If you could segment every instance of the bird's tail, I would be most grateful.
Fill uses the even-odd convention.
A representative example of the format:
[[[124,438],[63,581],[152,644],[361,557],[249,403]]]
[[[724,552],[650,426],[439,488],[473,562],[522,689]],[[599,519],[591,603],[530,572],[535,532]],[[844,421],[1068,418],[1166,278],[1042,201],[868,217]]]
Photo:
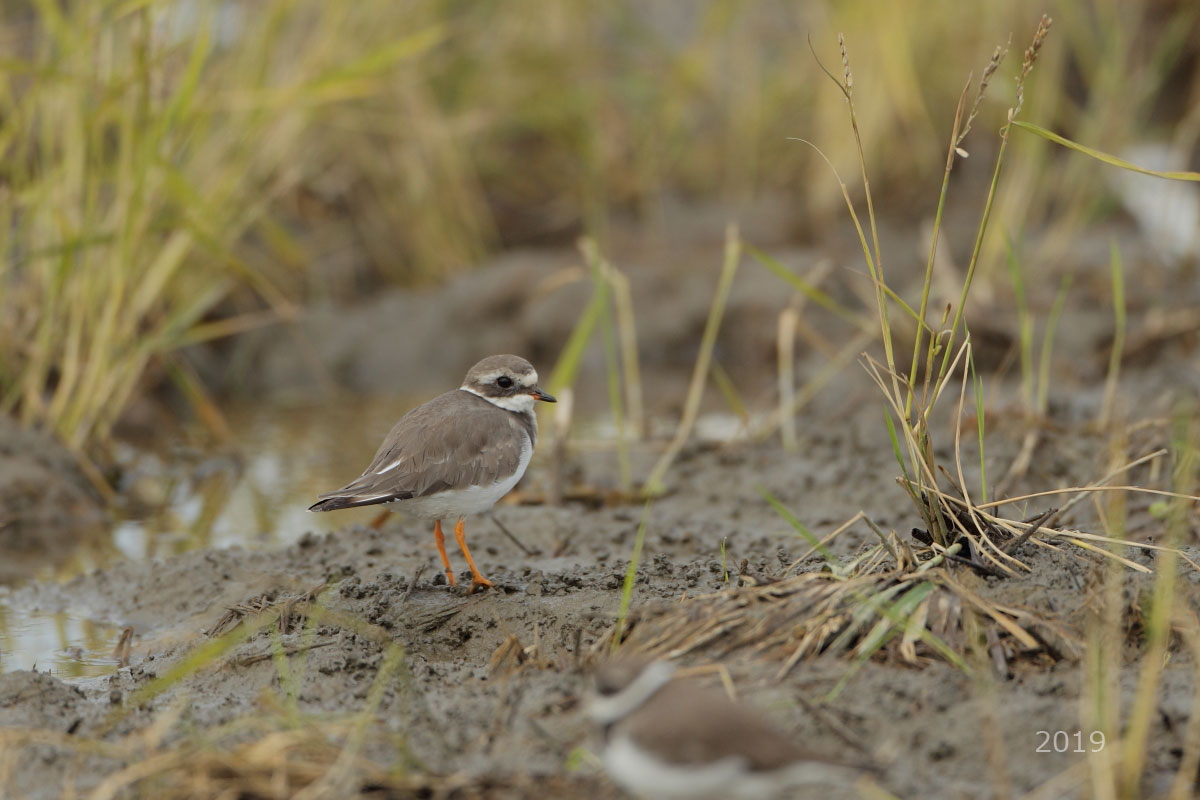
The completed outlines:
[[[389,496],[364,497],[351,495],[331,495],[324,496],[307,509],[313,512],[322,512],[387,503],[395,498]]]

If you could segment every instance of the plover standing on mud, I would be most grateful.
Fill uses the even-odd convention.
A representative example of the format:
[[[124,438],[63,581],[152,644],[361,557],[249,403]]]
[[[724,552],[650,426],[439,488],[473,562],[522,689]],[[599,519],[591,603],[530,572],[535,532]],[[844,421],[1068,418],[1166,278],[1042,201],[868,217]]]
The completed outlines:
[[[535,401],[555,402],[555,398],[538,388],[538,374],[527,360],[510,354],[486,357],[469,370],[460,389],[446,393],[408,412],[396,423],[361,476],[339,490],[322,495],[309,511],[329,511],[384,503],[419,518],[434,521],[434,538],[450,585],[457,583],[445,549],[442,519],[456,519],[454,535],[473,575],[471,590],[492,584],[478,571],[465,541],[464,516],[487,511],[516,485],[528,467],[537,438]]]
[[[596,672],[596,695],[589,704],[588,715],[604,727],[605,747],[602,761],[611,779],[636,796],[644,798],[755,798],[796,797],[794,790],[801,786],[847,784],[868,768],[806,751],[775,730],[764,716],[729,699],[724,692],[689,680],[673,679],[674,666],[666,662],[631,658],[607,663]]]

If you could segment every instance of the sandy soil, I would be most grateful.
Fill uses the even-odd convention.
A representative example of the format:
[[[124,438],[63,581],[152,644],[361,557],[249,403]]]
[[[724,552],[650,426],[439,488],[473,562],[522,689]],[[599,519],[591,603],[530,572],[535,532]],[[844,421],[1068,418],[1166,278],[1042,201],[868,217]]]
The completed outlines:
[[[0,676],[0,727],[43,730],[43,734],[12,738],[0,760],[0,778],[12,796],[42,798],[104,787],[142,755],[228,733],[237,719],[288,719],[278,696],[295,680],[296,713],[326,720],[379,703],[361,755],[372,763],[437,777],[451,797],[621,797],[576,748],[600,746],[579,710],[589,667],[606,648],[642,507],[574,504],[559,508],[507,504],[493,513],[534,555],[525,554],[485,517],[468,523],[477,561],[497,587],[472,597],[445,585],[427,526],[394,518],[381,531],[355,525],[268,552],[237,548],[191,552],[154,563],[120,563],[62,583],[33,583],[13,590],[10,605],[45,610],[74,609],[134,632],[127,665],[107,676],[65,682],[45,674],[14,672]],[[822,700],[850,668],[850,657],[825,656],[803,662],[778,682],[778,656],[716,639],[686,653],[684,663],[724,663],[742,699],[769,712],[783,732],[835,753],[857,744],[881,764],[878,783],[900,798],[980,798],[1018,795],[1076,767],[1056,797],[1078,797],[1086,755],[1036,752],[1040,731],[1080,731],[1082,641],[1107,563],[1071,545],[1054,552],[1027,544],[1020,553],[1034,568],[1019,578],[986,577],[956,566],[954,577],[981,597],[1053,619],[1063,646],[1013,654],[1003,666],[984,662],[972,678],[928,653],[908,664],[887,648],[857,671],[834,701]],[[689,447],[671,473],[672,491],[648,510],[646,547],[636,585],[631,645],[655,621],[685,620],[688,604],[709,593],[745,593],[780,576],[808,548],[761,496],[765,487],[821,536],[861,510],[883,530],[896,529],[905,540],[919,520],[894,478],[898,472],[873,386],[852,366],[816,399],[802,417],[799,451],[785,453],[777,441]],[[1008,488],[1015,493],[1087,483],[1107,471],[1110,437],[1088,428],[1100,401],[1106,310],[1076,311],[1061,329],[1062,381],[1029,472]],[[1145,796],[1160,795],[1178,770],[1196,687],[1196,667],[1179,644],[1164,669],[1150,740]],[[1127,366],[1120,402],[1134,420],[1168,418],[1173,400],[1198,384],[1190,340],[1173,338]],[[285,623],[259,631],[196,671],[184,666],[222,630],[227,610],[257,598],[279,603],[324,586],[314,631],[304,628],[312,604],[293,602]],[[1009,466],[1028,427],[1016,411],[1018,388],[1006,378],[990,383],[988,460],[995,477]],[[1129,570],[1125,594],[1130,653],[1134,653],[1149,579]],[[737,344],[770,335],[774,316],[754,328],[754,307],[768,298],[748,289],[742,329],[725,351],[736,362]],[[1133,499],[1128,510],[1132,538],[1152,541],[1163,529],[1148,500]],[[594,453],[575,458],[585,484],[612,485],[613,456]],[[1129,428],[1129,451],[1138,454],[1169,444],[1169,424]],[[852,556],[876,540],[860,522],[834,541],[839,555]],[[370,789],[371,772],[358,764],[341,776],[343,793]],[[938,421],[939,458],[950,464],[953,421]],[[1184,568],[1179,591],[1196,607],[1200,574]],[[403,648],[398,670],[371,691],[393,645]],[[1162,473],[1146,466],[1129,475],[1130,482],[1165,486]],[[1067,521],[1084,528],[1096,521],[1086,502]],[[1132,699],[1136,674],[1128,669],[1119,682],[1124,704]],[[968,483],[977,482],[977,456],[967,447],[964,466]],[[340,376],[383,374],[363,362],[346,366]],[[287,676],[271,656],[279,645],[293,654]],[[823,792],[829,798],[860,796],[852,785]],[[1014,518],[1035,514],[1050,503],[1012,508]],[[644,475],[653,449],[639,451],[634,469]],[[295,365],[277,364],[276,377],[303,374]],[[721,545],[735,580],[723,581]],[[800,572],[820,570],[819,557],[799,565]],[[695,342],[691,323],[672,335]],[[1151,566],[1154,557],[1137,551],[1130,559]],[[1194,529],[1186,551],[1197,554]],[[797,697],[820,709],[815,717]],[[153,781],[138,790],[153,796]]]
[[[444,584],[425,525],[397,522],[379,531],[356,525],[273,552],[197,551],[155,564],[125,563],[60,584],[33,584],[16,591],[12,602],[41,609],[100,608],[107,619],[136,631],[130,665],[109,676],[66,683],[44,674],[20,672],[0,676],[0,725],[44,728],[78,737],[95,736],[114,707],[126,712],[104,736],[110,741],[147,728],[169,708],[180,716],[167,738],[192,736],[248,715],[262,714],[265,695],[281,686],[269,632],[261,631],[205,668],[134,709],[126,703],[205,641],[227,608],[264,594],[276,600],[326,583],[322,604],[372,625],[377,637],[330,619],[319,624],[297,689],[302,712],[343,712],[363,707],[389,641],[403,646],[403,665],[382,695],[378,711],[384,728],[403,734],[404,752],[375,745],[371,756],[442,775],[461,774],[503,796],[535,796],[552,781],[565,796],[619,796],[586,765],[573,774],[564,769],[571,750],[598,744],[578,710],[588,667],[614,621],[640,509],[632,506],[547,508],[508,505],[494,512],[537,555],[525,556],[485,518],[468,528],[481,567],[498,585],[491,591],[468,597]],[[810,426],[798,454],[786,454],[775,443],[689,450],[675,471],[675,490],[650,508],[645,558],[637,584],[635,610],[642,620],[672,613],[684,595],[743,591],[722,582],[719,548],[726,540],[728,562],[759,582],[778,575],[806,548],[759,495],[760,484],[796,510],[817,533],[827,532],[859,508],[881,526],[907,530],[915,518],[894,481],[895,463],[870,406],[846,415],[829,396],[811,413],[839,419],[838,425]],[[919,668],[880,658],[857,673],[837,700],[821,707],[885,764],[880,783],[901,797],[984,797],[998,780],[1026,792],[1066,769],[1081,755],[1034,754],[1038,730],[1079,730],[1080,664],[1076,654],[1015,658],[1011,672],[974,680],[937,659],[923,658]],[[685,661],[699,665],[720,656],[745,700],[768,709],[783,730],[835,752],[846,747],[823,720],[813,719],[794,699],[797,694],[818,703],[847,669],[847,659],[827,658],[805,663],[780,684],[771,679],[779,663],[747,651],[724,652],[719,640],[688,654]],[[1027,552],[1036,568],[1021,579],[981,578],[962,568],[957,576],[982,595],[1052,615],[1072,639],[1082,640],[1087,604],[1103,567],[1070,547],[1061,553]],[[93,754],[83,761],[66,744],[33,744],[37,757],[9,761],[10,785],[20,796],[57,797],[69,782],[86,790],[122,763]],[[1195,672],[1182,656],[1167,666],[1153,738],[1150,794],[1174,774],[1192,698]],[[861,523],[836,541],[841,553],[853,553],[872,536]],[[1052,455],[1068,438],[1050,440],[1037,472],[1061,470]],[[286,649],[300,645],[304,634],[298,621],[278,637]],[[612,468],[597,457],[590,468],[599,476]],[[1193,596],[1199,575],[1184,572]],[[1130,573],[1131,593],[1147,586]],[[1133,675],[1121,685],[1131,695]]]

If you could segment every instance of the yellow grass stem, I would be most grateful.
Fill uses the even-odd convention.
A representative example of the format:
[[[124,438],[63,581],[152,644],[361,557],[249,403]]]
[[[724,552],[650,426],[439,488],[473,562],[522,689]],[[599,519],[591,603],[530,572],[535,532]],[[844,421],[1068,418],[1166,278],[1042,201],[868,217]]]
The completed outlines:
[[[738,417],[743,427],[750,422],[750,413],[737,388],[733,379],[719,362],[714,359],[711,364],[711,376],[715,385],[733,414]]]
[[[628,277],[606,260],[601,260],[600,267],[611,286],[619,340],[629,426],[635,439],[646,435],[644,406],[638,350],[638,343],[631,286]]]
[[[666,473],[683,447],[690,435],[698,414],[712,356],[724,311],[741,258],[741,240],[736,226],[729,225],[726,232],[724,262],[702,336],[699,351],[692,374],[682,418],[672,440],[651,471],[645,483],[645,492],[652,496],[665,490],[664,480]]]
[[[777,327],[777,374],[779,397],[780,431],[782,444],[785,451],[794,452],[797,448],[797,439],[795,423],[795,416],[791,411],[795,403],[795,344],[798,313],[794,308],[788,307],[779,315]]]
[[[1008,113],[1007,121],[1000,131],[1000,144],[995,161],[992,176],[963,285],[959,301],[954,310],[954,316],[949,330],[939,376],[944,375],[949,365],[949,360],[958,328],[962,320],[969,291],[977,269],[997,190],[1012,125],[1022,106],[1024,83],[1035,63],[1041,46],[1052,23],[1049,17],[1043,15],[1035,32],[1032,43],[1025,53],[1025,59],[1017,83],[1017,101]],[[927,409],[933,407],[931,402]]]
[[[1165,540],[1167,546],[1155,560],[1155,577],[1151,605],[1146,625],[1145,649],[1123,742],[1120,769],[1120,798],[1133,800],[1141,795],[1141,784],[1145,767],[1150,729],[1157,715],[1158,703],[1156,699],[1162,672],[1168,655],[1167,650],[1176,599],[1177,563],[1175,545],[1183,541],[1189,528],[1190,504],[1178,497],[1171,503]],[[1175,445],[1177,461],[1174,472],[1176,493],[1185,495],[1193,491],[1196,483],[1198,448],[1198,433],[1194,418],[1195,408],[1180,408],[1176,424]]]
[[[375,719],[387,688],[403,664],[404,648],[394,642],[385,649],[382,660],[370,687],[362,709],[358,713],[343,747],[334,763],[321,777],[294,795],[295,800],[314,800],[334,796],[346,796],[353,791],[354,769],[358,754],[363,747],[368,727]]]
[[[945,205],[948,194],[950,177],[960,141],[960,127],[962,123],[967,94],[972,80],[968,78],[959,98],[951,131],[937,207],[935,214],[918,313],[919,319],[925,321],[927,313],[928,303],[933,277],[933,272]],[[904,408],[905,420],[909,419],[912,409],[914,389],[918,381],[918,368],[920,361],[923,330],[922,325],[917,325],[913,346],[912,360],[908,377],[908,390]],[[937,343],[935,337],[931,335],[928,345],[931,354]]]
[[[868,260],[868,267],[872,278],[879,285],[886,285],[873,198],[871,191],[865,151],[853,100],[853,77],[849,62],[844,34],[839,33],[838,40],[841,53],[844,73],[844,81],[840,82],[835,79],[846,99],[850,122],[857,153],[864,194],[866,201],[874,258]],[[894,376],[896,371],[886,295],[877,289],[877,302],[881,323],[882,336],[887,366]],[[865,249],[866,243],[864,238],[863,244]]]
[[[614,286],[611,278],[612,270],[603,257],[594,241],[586,238],[580,245],[593,278],[594,291],[604,305],[604,311],[600,315],[601,338],[605,360],[609,405],[616,433],[616,441],[620,485],[622,490],[628,492],[632,485],[632,471],[626,429],[627,422],[623,405],[620,364],[613,319],[615,312],[610,301]]]
[[[769,415],[752,429],[751,436],[758,440],[762,440],[773,434],[786,418],[793,417],[801,411],[829,382],[843,371],[846,365],[877,337],[877,333],[871,329],[858,333],[838,350],[818,371],[795,392],[791,402],[773,409]]]
[[[1081,730],[1088,736],[1097,731],[1105,737],[1106,746],[1088,753],[1089,770],[1093,792],[1097,800],[1117,800],[1117,771],[1120,754],[1119,742],[1121,713],[1120,675],[1123,664],[1125,606],[1123,596],[1125,573],[1118,561],[1112,559],[1105,570],[1100,607],[1088,626],[1083,672],[1083,690],[1081,694]],[[1107,546],[1117,555],[1122,555],[1126,548],[1118,543],[1126,538],[1127,499],[1125,493],[1118,492],[1104,496],[1092,495],[1105,534],[1114,541]],[[1115,472],[1127,461],[1127,441],[1122,434],[1112,440],[1110,462]]]
[[[1190,609],[1180,609],[1179,614],[1181,620],[1177,627],[1190,651],[1193,665],[1193,698],[1184,735],[1183,753],[1168,796],[1168,800],[1187,800],[1194,795],[1195,777],[1200,767],[1200,681],[1196,681],[1200,663],[1200,617]]]
[[[1107,427],[1112,417],[1125,341],[1126,332],[1125,284],[1123,264],[1119,247],[1114,236],[1110,246],[1110,268],[1114,316],[1114,332],[1098,424],[1102,428]]]

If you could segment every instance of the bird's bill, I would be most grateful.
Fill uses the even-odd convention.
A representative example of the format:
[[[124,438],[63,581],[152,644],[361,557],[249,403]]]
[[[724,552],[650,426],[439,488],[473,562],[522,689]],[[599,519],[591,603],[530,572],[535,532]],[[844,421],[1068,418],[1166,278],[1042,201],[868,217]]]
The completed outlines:
[[[528,393],[537,400],[553,403],[557,401],[555,397],[537,387],[532,388]]]

